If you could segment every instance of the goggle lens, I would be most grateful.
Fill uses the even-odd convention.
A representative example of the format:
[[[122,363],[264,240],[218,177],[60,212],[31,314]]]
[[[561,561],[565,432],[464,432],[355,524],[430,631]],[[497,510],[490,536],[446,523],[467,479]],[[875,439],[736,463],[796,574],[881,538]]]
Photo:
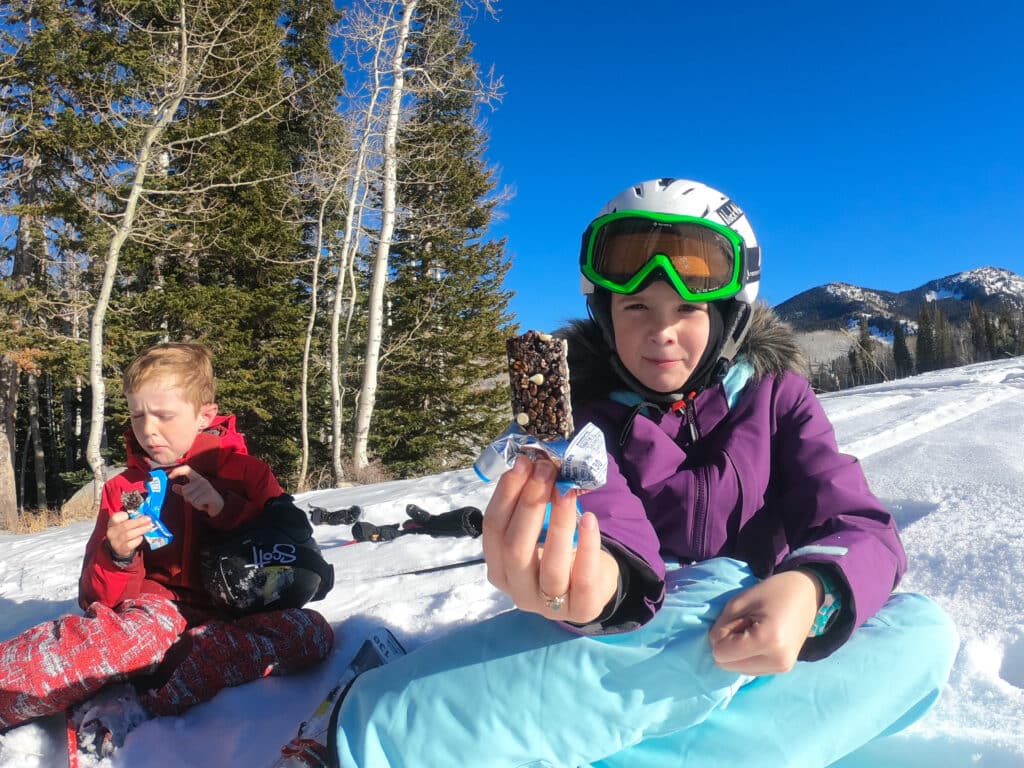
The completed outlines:
[[[615,292],[633,292],[639,289],[655,269],[661,267],[684,298],[695,300],[716,298],[739,291],[739,261],[743,242],[732,232],[731,237],[704,222],[698,223],[688,217],[679,217],[612,214],[594,222],[588,242],[584,242],[583,265],[584,274],[599,285]]]

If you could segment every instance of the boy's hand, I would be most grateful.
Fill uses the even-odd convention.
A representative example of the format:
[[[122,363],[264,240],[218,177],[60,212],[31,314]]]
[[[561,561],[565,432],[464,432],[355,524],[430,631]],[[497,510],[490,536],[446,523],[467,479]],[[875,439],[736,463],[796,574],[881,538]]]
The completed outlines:
[[[511,470],[500,477],[483,519],[483,547],[490,582],[511,597],[519,609],[540,614],[548,619],[584,623],[595,620],[615,594],[618,583],[618,565],[612,556],[602,550],[597,520],[591,512],[580,517],[577,546],[573,546],[573,535],[577,528],[575,493],[563,495],[555,488],[556,470],[550,462],[542,459],[535,463],[520,455]],[[553,505],[544,546],[537,545],[548,501]]]
[[[821,598],[821,584],[815,577],[799,570],[776,573],[731,599],[711,629],[710,637],[715,663],[724,669],[745,674],[757,675],[772,674],[789,671],[795,663],[815,618]]]
[[[185,478],[186,482],[170,484],[170,489],[182,497],[194,508],[205,512],[211,517],[216,517],[222,510],[224,506],[224,501],[222,497],[207,479],[187,465],[180,465],[167,472],[168,481],[178,478]]]
[[[128,513],[121,511],[111,515],[108,522],[107,533],[107,541],[114,554],[123,559],[130,558],[142,543],[144,534],[154,528],[149,516],[140,516],[133,519],[129,517]]]

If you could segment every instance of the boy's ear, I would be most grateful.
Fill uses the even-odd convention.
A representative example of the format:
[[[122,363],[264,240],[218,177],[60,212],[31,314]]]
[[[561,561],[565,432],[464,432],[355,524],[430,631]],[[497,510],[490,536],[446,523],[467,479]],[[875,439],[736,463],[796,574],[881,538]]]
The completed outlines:
[[[207,428],[218,413],[218,407],[216,403],[209,403],[200,407],[198,414],[199,431]]]

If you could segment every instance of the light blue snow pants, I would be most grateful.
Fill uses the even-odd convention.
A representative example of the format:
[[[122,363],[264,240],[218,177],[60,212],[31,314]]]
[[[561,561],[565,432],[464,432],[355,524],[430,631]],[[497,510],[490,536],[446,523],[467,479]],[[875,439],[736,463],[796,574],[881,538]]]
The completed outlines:
[[[936,699],[947,678],[959,644],[954,624],[936,604],[919,594],[897,594],[838,651],[818,662],[799,662],[789,673],[753,678],[719,669],[712,660],[708,631],[730,597],[757,581],[743,562],[720,558],[669,571],[665,604],[652,621],[634,632],[596,637],[578,636],[537,615],[513,611],[456,631],[356,680],[341,708],[338,723],[338,755],[341,768],[449,768],[468,764],[478,768],[571,768],[589,765],[611,768],[742,766],[746,768],[822,768],[876,737],[898,731],[921,717]]]

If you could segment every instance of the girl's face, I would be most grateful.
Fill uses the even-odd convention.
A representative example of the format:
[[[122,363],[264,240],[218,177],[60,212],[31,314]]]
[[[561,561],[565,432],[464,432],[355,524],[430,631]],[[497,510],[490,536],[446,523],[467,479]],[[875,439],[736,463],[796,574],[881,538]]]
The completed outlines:
[[[710,331],[710,321],[707,303],[690,303],[682,299],[668,283],[657,280],[641,291],[632,295],[611,294],[611,314],[617,351],[620,359],[630,373],[649,389],[663,393],[673,392],[683,386],[699,362],[708,343]]]

